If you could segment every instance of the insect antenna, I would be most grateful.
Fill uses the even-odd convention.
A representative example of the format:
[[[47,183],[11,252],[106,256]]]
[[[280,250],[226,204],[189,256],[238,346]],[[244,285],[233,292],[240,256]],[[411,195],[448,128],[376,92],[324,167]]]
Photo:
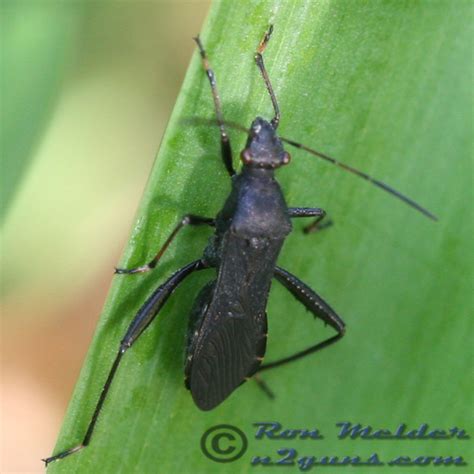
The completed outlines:
[[[319,158],[321,158],[337,166],[342,169],[350,172],[362,178],[404,202],[406,204],[420,212],[427,217],[435,221],[439,220],[436,216],[413,200],[386,184],[357,169],[343,163],[330,156],[308,147],[307,146],[290,139],[279,136],[280,140],[294,147],[305,151]],[[212,119],[188,118],[185,123],[196,124],[206,124],[215,125],[216,121]],[[237,123],[229,121],[224,121],[224,123],[228,128],[238,130],[245,133],[249,133],[249,129]]]
[[[395,197],[396,197],[411,207],[420,212],[427,217],[435,221],[439,220],[436,216],[410,198],[406,196],[384,183],[355,168],[341,162],[327,155],[310,148],[302,144],[280,136],[280,140],[290,145],[303,150],[315,156],[323,159],[337,166],[342,169],[350,172],[364,179]]]

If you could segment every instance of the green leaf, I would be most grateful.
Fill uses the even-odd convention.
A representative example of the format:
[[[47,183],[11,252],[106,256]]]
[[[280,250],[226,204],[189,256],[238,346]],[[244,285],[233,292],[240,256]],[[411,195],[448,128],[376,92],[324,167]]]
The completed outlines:
[[[345,421],[394,430],[401,422],[413,429],[428,422],[430,429],[471,428],[472,380],[465,375],[472,368],[471,319],[468,310],[472,305],[472,249],[468,245],[472,236],[471,149],[471,77],[465,66],[471,51],[471,2],[238,1],[215,2],[201,36],[216,74],[226,119],[248,126],[256,115],[272,117],[271,103],[253,59],[253,52],[270,22],[276,27],[264,57],[283,113],[279,133],[331,155],[386,182],[439,215],[437,224],[375,187],[301,151],[291,150],[293,162],[278,174],[289,205],[324,207],[336,224],[328,230],[308,236],[301,232],[304,222],[296,221],[278,262],[313,287],[345,318],[348,335],[338,344],[311,357],[264,374],[263,378],[277,395],[274,401],[268,400],[254,381],[245,384],[213,412],[199,412],[183,385],[183,361],[187,319],[196,293],[214,275],[212,270],[190,277],[175,293],[157,319],[124,357],[88,448],[50,466],[50,473],[264,472],[250,466],[251,457],[268,455],[278,460],[277,448],[296,448],[299,456],[345,455],[366,457],[375,452],[385,464],[397,456],[439,455],[468,456],[467,441],[338,441],[336,423]],[[184,213],[215,216],[229,191],[230,183],[220,159],[217,128],[206,125],[190,125],[185,119],[215,117],[208,82],[195,53],[158,154],[121,266],[131,267],[148,262]],[[176,269],[199,257],[211,232],[200,228],[182,231],[153,273],[115,278],[71,403],[55,452],[80,444],[120,341],[131,320],[147,296]],[[269,305],[269,342],[267,362],[315,343],[331,333],[276,283],[272,289]],[[241,459],[224,465],[207,459],[200,450],[201,433],[216,424],[236,425],[249,437],[249,449]],[[319,428],[324,440],[256,440],[254,422],[277,421],[287,428]],[[246,137],[231,130],[235,162]],[[393,466],[391,472],[407,472]]]
[[[0,208],[0,224],[2,224],[31,159],[51,116],[70,57],[74,55],[78,30],[82,23],[85,6],[77,5],[73,7],[57,3],[48,5],[36,5],[31,2],[14,2],[7,0],[1,3],[2,25],[0,51],[1,66],[0,149],[1,165]]]

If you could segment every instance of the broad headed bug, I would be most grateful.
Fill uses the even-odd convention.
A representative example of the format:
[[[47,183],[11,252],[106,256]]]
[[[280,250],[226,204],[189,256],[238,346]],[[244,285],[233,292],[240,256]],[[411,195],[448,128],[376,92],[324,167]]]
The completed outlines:
[[[271,26],[259,44],[255,59],[273,104],[274,116],[270,121],[257,117],[251,124],[246,145],[241,154],[242,168],[239,174],[234,170],[230,142],[226,129],[229,124],[224,121],[215,77],[199,37],[195,38],[206,74],[210,83],[220,134],[222,160],[232,182],[231,193],[215,218],[187,214],[183,217],[155,256],[148,264],[131,269],[116,269],[117,274],[133,274],[146,272],[155,268],[161,257],[180,230],[187,226],[209,226],[216,229],[202,257],[178,270],[154,291],[135,316],[120,344],[118,352],[101,393],[82,443],[44,460],[48,463],[63,458],[80,450],[89,444],[100,412],[123,356],[155,318],[171,294],[186,277],[197,271],[214,268],[218,276],[206,285],[197,296],[190,318],[185,365],[185,384],[200,410],[211,410],[224,401],[239,385],[261,372],[298,359],[327,347],[343,337],[346,325],[337,314],[318,294],[292,274],[276,265],[282,244],[292,228],[291,218],[315,217],[312,224],[305,227],[305,233],[321,229],[325,211],[319,208],[288,207],[274,175],[276,169],[290,163],[290,154],[283,148],[283,143],[305,150],[369,181],[434,220],[435,216],[412,200],[383,183],[364,173],[303,145],[276,135],[281,113],[263,59],[263,54],[272,33]],[[262,365],[266,349],[267,329],[266,305],[273,277],[277,280],[316,317],[334,329],[335,335],[293,355]],[[260,379],[255,379],[269,395],[269,389]]]

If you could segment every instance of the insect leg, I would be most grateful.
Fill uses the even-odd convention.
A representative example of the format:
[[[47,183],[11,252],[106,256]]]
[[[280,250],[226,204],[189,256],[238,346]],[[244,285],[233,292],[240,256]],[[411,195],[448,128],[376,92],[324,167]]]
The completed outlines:
[[[326,213],[323,209],[317,208],[289,208],[288,211],[290,218],[301,217],[316,217],[316,219],[310,224],[304,227],[304,233],[310,233],[318,231],[326,228],[332,225],[333,223],[332,219],[327,219],[324,223],[320,222],[326,217]]]
[[[336,342],[344,335],[345,329],[345,325],[343,321],[325,301],[303,282],[293,275],[280,267],[275,267],[274,276],[280,283],[292,293],[294,297],[302,303],[316,317],[322,319],[325,323],[330,325],[337,333],[337,334],[317,344],[295,354],[261,366],[258,372],[276,367],[295,360],[320,350]]]
[[[189,214],[183,217],[167,239],[156,255],[148,264],[131,269],[115,268],[115,274],[126,274],[143,273],[151,270],[156,267],[158,262],[170,244],[182,228],[188,225],[194,226],[205,225],[214,226],[216,221],[212,218],[202,217]]]
[[[199,35],[198,37],[193,38],[197,44],[201,57],[203,66],[206,72],[210,84],[215,107],[215,109],[218,125],[220,129],[221,147],[221,153],[224,164],[230,176],[234,176],[235,172],[232,162],[232,154],[230,141],[226,131],[222,111],[221,102],[217,87],[215,75],[210,66],[206,52],[200,40]]]
[[[275,130],[276,130],[279,124],[280,118],[280,112],[276,97],[263,61],[263,54],[273,31],[273,25],[270,26],[268,30],[259,44],[257,51],[254,58],[264,80],[267,89],[271,99],[275,114],[271,122]]]
[[[141,308],[131,323],[125,335],[120,344],[118,352],[110,370],[106,381],[102,389],[100,396],[89,424],[84,438],[81,444],[57,454],[43,460],[47,465],[52,462],[63,458],[80,450],[89,444],[97,421],[102,407],[110,389],[113,380],[119,365],[124,354],[134,343],[153,320],[172,293],[183,280],[193,272],[207,268],[201,260],[197,260],[187,265],[174,273],[165,283],[158,287]]]
[[[270,399],[274,399],[275,395],[266,382],[256,373],[252,378],[257,383],[259,387]]]

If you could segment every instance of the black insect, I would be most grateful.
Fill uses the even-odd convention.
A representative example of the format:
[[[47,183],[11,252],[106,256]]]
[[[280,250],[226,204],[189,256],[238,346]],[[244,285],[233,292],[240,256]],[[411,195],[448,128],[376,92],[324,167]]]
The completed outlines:
[[[155,268],[161,257],[182,227],[204,225],[214,227],[215,232],[201,258],[180,269],[154,291],[135,316],[120,344],[119,350],[104,386],[82,443],[46,459],[47,463],[63,458],[81,449],[89,444],[100,412],[122,357],[154,319],[171,294],[186,277],[197,271],[215,268],[218,276],[201,290],[192,309],[185,365],[185,383],[198,407],[203,410],[211,410],[225,400],[239,385],[259,373],[313,353],[336,342],[344,335],[345,323],[322,298],[296,277],[276,264],[283,242],[292,229],[291,218],[314,217],[314,222],[305,228],[306,233],[322,229],[321,222],[326,212],[320,208],[288,207],[274,173],[276,169],[290,162],[290,155],[284,150],[282,142],[305,150],[362,177],[395,196],[435,221],[435,216],[411,200],[381,182],[330,157],[292,141],[277,136],[280,112],[262,57],[272,31],[271,26],[258,46],[255,58],[271,98],[275,116],[269,121],[259,117],[251,124],[246,145],[240,156],[243,164],[241,172],[237,174],[234,170],[230,143],[223,118],[214,74],[199,38],[195,38],[211,88],[220,132],[222,160],[231,178],[232,190],[223,207],[216,218],[187,215],[183,217],[154,258],[146,265],[131,269],[117,269],[116,273],[125,274],[143,273]],[[265,311],[271,283],[274,277],[315,316],[335,330],[335,335],[291,356],[263,365],[267,336],[267,316]],[[260,386],[270,394],[268,387],[257,377]]]

